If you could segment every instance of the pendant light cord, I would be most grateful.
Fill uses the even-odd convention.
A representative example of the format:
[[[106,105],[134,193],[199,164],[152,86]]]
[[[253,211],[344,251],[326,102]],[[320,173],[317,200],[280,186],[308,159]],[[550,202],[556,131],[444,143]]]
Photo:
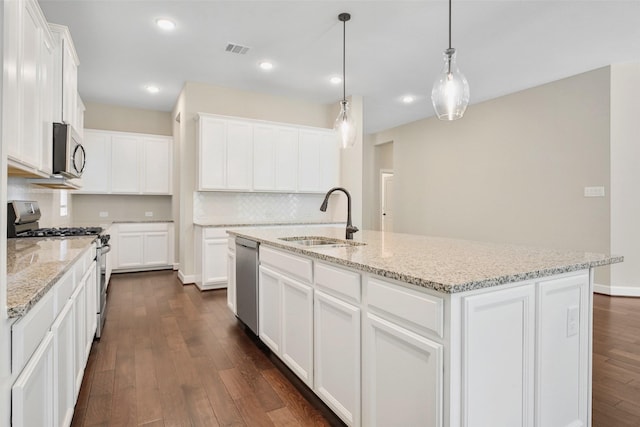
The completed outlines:
[[[452,14],[452,0],[449,0],[449,49],[453,48],[452,47],[451,37],[452,31],[451,32]]]
[[[346,68],[345,64],[346,60],[346,20],[344,20],[343,23],[343,101],[347,100],[346,99]]]

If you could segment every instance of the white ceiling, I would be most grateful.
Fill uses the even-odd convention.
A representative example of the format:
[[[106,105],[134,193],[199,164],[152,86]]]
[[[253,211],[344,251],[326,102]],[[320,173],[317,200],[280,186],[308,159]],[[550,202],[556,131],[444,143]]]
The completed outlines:
[[[83,100],[170,112],[185,81],[195,81],[323,103],[339,102],[343,89],[329,83],[329,77],[341,74],[342,46],[342,25],[336,17],[341,12],[350,12],[353,18],[347,24],[347,94],[363,95],[366,134],[434,115],[430,100],[431,87],[442,65],[442,52],[447,46],[447,0],[337,1],[318,0],[290,1],[90,0],[39,0],[49,22],[66,25],[70,28],[81,63],[79,71],[79,89]],[[453,0],[453,45],[458,51],[458,64],[470,83],[472,104],[614,63],[640,61],[640,0],[622,1],[527,1],[521,0],[469,1]],[[159,16],[175,20],[177,27],[171,34],[161,31],[154,23]],[[244,56],[224,52],[228,42],[250,46],[250,51]],[[257,65],[263,59],[270,59],[276,66],[269,72],[261,71]],[[418,100],[409,106],[399,100],[407,93],[416,96]],[[152,96],[143,89],[149,84],[159,85],[161,92]]]

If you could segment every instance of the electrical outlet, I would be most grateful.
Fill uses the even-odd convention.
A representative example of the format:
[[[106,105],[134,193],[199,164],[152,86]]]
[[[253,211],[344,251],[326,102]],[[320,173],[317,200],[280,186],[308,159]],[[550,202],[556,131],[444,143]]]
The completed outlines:
[[[593,187],[584,187],[584,197],[604,197],[605,195],[605,190],[603,186],[595,186]]]
[[[153,212],[149,211],[146,211],[145,214],[146,217],[153,217]]]
[[[107,211],[103,211],[99,212],[99,217],[104,218],[108,217],[108,215],[109,215]]]
[[[571,306],[567,308],[567,338],[578,334],[579,330],[579,310],[578,306]]]

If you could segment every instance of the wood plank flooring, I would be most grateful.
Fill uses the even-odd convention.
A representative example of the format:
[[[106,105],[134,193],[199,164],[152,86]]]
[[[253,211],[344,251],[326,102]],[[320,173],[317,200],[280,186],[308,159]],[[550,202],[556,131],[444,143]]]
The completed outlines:
[[[102,338],[93,345],[76,407],[72,426],[286,426],[329,426],[328,421],[290,383],[246,334],[226,305],[225,290],[201,292],[193,285],[183,286],[172,271],[113,275],[109,287],[108,316]]]
[[[244,332],[226,306],[225,290],[200,292],[193,285],[182,286],[175,273],[166,271],[113,275],[109,289],[108,320],[101,340],[94,342],[71,426],[328,426],[328,420],[298,392]],[[640,298],[610,297],[596,294],[594,298],[593,427],[640,426]]]
[[[640,298],[612,297],[594,294],[593,389],[593,427],[640,426]]]

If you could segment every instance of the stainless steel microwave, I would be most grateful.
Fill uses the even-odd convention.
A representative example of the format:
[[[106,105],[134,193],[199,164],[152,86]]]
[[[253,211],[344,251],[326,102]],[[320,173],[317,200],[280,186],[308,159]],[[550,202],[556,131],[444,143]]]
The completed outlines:
[[[80,137],[70,124],[63,123],[53,123],[53,175],[61,175],[67,178],[80,178],[84,170],[86,159],[84,147],[82,145]]]

